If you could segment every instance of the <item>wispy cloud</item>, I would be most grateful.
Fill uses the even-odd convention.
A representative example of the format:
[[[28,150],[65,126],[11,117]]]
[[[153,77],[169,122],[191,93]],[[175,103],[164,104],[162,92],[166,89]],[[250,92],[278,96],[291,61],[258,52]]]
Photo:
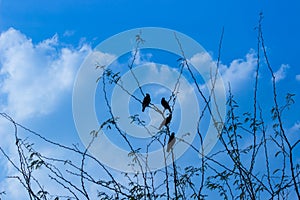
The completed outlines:
[[[55,106],[65,92],[71,89],[77,68],[79,67],[84,58],[91,50],[89,46],[83,45],[77,48],[65,47],[60,45],[57,34],[37,44],[33,44],[32,40],[17,30],[10,28],[10,29],[0,34],[0,59],[1,69],[0,74],[1,78],[0,93],[6,95],[6,105],[2,106],[2,111],[8,112],[17,119],[21,120],[31,116],[49,113]]]
[[[69,37],[75,34],[75,31],[71,30],[66,30],[63,34],[64,37]]]
[[[300,74],[296,75],[296,80],[299,81],[300,81]]]
[[[19,122],[40,115],[47,114],[54,110],[59,103],[72,88],[74,79],[76,72],[86,55],[91,52],[91,46],[82,43],[79,47],[65,46],[59,40],[58,34],[52,37],[35,44],[31,39],[16,29],[11,28],[6,31],[0,33],[0,94],[1,104],[0,108],[1,112],[6,112]],[[0,134],[3,138],[0,142],[0,146],[5,149],[11,159],[18,159],[15,149],[15,144],[12,127],[7,122],[0,119]],[[16,179],[5,179],[1,182],[0,191],[5,190],[7,193],[6,197],[12,199],[24,199],[26,192]],[[17,174],[15,170],[9,162],[1,159],[2,172],[9,175]]]
[[[286,64],[282,64],[280,68],[274,73],[275,78],[275,82],[278,82],[286,78],[287,72],[287,71],[290,67],[290,66]]]
[[[300,121],[296,121],[298,122],[295,122],[293,126],[291,127],[289,131],[293,133],[298,132],[300,131]]]
[[[247,83],[251,82],[250,80],[254,78],[255,73],[255,69],[256,63],[257,61],[255,52],[252,50],[247,54],[246,54],[245,58],[241,59],[236,59],[231,62],[229,66],[223,65],[220,66],[220,71],[225,85],[226,87],[229,82],[230,84],[232,89],[234,90],[238,90],[244,88],[244,87]]]
[[[250,50],[249,53],[246,54],[245,58],[233,60],[229,65],[227,65],[220,63],[219,67],[219,71],[222,77],[225,87],[227,87],[229,82],[230,83],[232,90],[238,90],[243,88],[246,84],[250,82],[249,80],[253,79],[255,72],[255,68],[257,60],[256,58],[256,54],[254,50]],[[213,67],[211,66],[216,65],[216,61],[212,60],[208,53],[205,53],[201,54],[197,54],[191,58],[191,62],[195,65],[200,66]]]
[[[141,53],[141,51],[139,49],[135,50],[137,49],[133,49],[131,53],[131,58],[130,58],[131,60],[134,59],[134,64],[136,65],[140,65],[149,63],[152,56],[152,54],[150,53]]]

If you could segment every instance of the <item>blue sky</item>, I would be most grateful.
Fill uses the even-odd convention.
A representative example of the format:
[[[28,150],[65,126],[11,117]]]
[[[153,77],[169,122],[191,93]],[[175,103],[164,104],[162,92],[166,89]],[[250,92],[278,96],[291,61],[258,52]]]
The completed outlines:
[[[131,29],[143,27],[159,27],[172,29],[185,34],[192,38],[202,45],[215,61],[218,57],[218,45],[223,26],[224,30],[221,59],[221,67],[224,80],[233,82],[233,89],[245,110],[249,109],[248,95],[252,94],[253,84],[250,82],[256,62],[255,55],[257,48],[257,34],[256,29],[260,11],[264,13],[263,28],[264,36],[271,64],[278,77],[278,87],[282,103],[287,92],[296,93],[294,110],[300,110],[300,75],[299,46],[300,24],[299,17],[300,2],[295,0],[289,1],[237,1],[198,1],[194,0],[180,1],[167,0],[156,2],[151,1],[95,0],[81,1],[77,0],[53,1],[42,1],[0,0],[0,106],[1,112],[6,112],[22,123],[34,130],[44,134],[51,139],[60,141],[69,144],[80,143],[73,120],[72,107],[72,90],[77,71],[84,59],[99,43],[116,34]],[[300,112],[290,112],[285,124],[287,129],[296,132],[300,126]],[[6,138],[0,144],[9,152],[13,147],[10,139],[5,134],[11,130],[5,123],[0,121],[0,136]],[[268,87],[272,84],[267,71],[263,69],[261,79],[267,86],[258,92],[262,95],[262,104],[267,102]],[[4,177],[10,170],[5,161],[0,156],[3,170],[0,170],[0,189],[7,183]],[[7,199],[13,199],[18,197],[9,195]]]

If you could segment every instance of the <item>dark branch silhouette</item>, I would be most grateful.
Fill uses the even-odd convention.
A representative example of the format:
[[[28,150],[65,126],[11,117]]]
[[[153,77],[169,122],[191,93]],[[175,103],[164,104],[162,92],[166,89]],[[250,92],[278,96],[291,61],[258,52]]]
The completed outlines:
[[[202,92],[198,76],[194,73],[178,37],[174,34],[182,57],[179,60],[178,76],[172,87],[174,88],[168,102],[165,98],[161,98],[162,111],[151,102],[159,102],[160,99],[150,98],[149,94],[144,95],[143,88],[133,70],[140,46],[146,42],[139,33],[136,37],[136,47],[132,53],[132,58],[128,63],[128,68],[142,95],[143,101],[132,93],[123,85],[119,72],[103,67],[96,67],[104,71],[97,81],[100,86],[100,95],[106,105],[102,108],[110,115],[101,121],[98,130],[90,130],[91,139],[87,147],[80,147],[76,144],[69,145],[56,142],[15,121],[10,115],[2,112],[0,116],[12,126],[13,134],[7,133],[14,138],[15,154],[11,154],[5,148],[0,146],[0,153],[15,172],[6,176],[10,179],[14,179],[26,190],[28,199],[36,200],[61,199],[142,199],[146,200],[155,199],[209,199],[213,198],[230,199],[300,199],[300,167],[295,156],[299,155],[296,150],[300,142],[299,135],[292,140],[284,127],[285,117],[294,103],[294,94],[287,93],[285,103],[280,104],[274,73],[266,51],[262,27],[263,14],[260,14],[257,29],[257,58],[256,74],[254,78],[253,106],[250,112],[240,105],[228,84],[227,108],[226,117],[222,119],[218,110],[215,92],[218,66],[219,67],[224,28],[221,33],[216,71],[210,70],[210,79],[211,88],[208,95]],[[122,130],[118,120],[118,116],[114,115],[109,99],[111,86],[120,87],[128,96],[133,98],[138,108],[142,105],[142,113],[147,107],[162,116],[163,120],[156,132],[148,128],[143,118],[136,114],[128,117],[144,129],[149,134],[148,143],[141,143],[133,142],[126,131]],[[182,136],[175,130],[170,130],[176,121],[171,118],[178,115],[174,109],[183,73],[189,76],[190,80],[195,86],[195,92],[204,101],[197,124],[197,131],[195,139],[192,143],[185,139],[189,133]],[[128,157],[132,160],[128,165],[138,170],[131,173],[122,173],[109,168],[89,152],[100,132],[108,130],[124,144],[129,150]],[[219,135],[219,146],[208,155],[204,155],[204,147],[199,148],[198,144],[203,144],[204,133],[201,127],[205,115],[210,117],[213,122],[215,130]],[[268,70],[272,81],[271,112],[259,104],[262,99],[260,91],[262,83],[259,77],[264,67]],[[152,170],[149,161],[149,156],[152,150],[162,148],[163,165],[161,169]],[[189,155],[185,158],[191,158],[193,162],[184,162],[176,158],[177,147],[183,143],[189,146]],[[49,156],[30,140],[35,139],[44,146],[58,150],[69,157],[62,158],[58,155]],[[0,191],[0,199],[6,195],[8,191]],[[214,106],[218,112],[215,117],[211,111]],[[57,190],[48,189],[49,184]],[[216,195],[211,198],[211,190]],[[92,189],[96,194],[90,193]],[[169,111],[165,116],[165,110]]]

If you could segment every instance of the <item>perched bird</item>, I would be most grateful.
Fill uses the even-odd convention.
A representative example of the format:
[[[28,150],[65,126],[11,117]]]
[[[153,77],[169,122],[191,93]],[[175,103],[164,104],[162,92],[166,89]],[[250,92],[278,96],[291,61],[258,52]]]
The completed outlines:
[[[175,135],[175,134],[176,133],[172,132],[169,138],[167,146],[167,152],[168,152],[172,149],[174,145],[176,140]]]
[[[142,105],[142,112],[144,112],[146,107],[149,106],[149,105],[151,101],[151,100],[150,96],[147,92],[146,95],[143,100]]]
[[[167,126],[170,122],[172,118],[172,114],[170,113],[162,122],[159,127],[159,131],[163,126]]]
[[[164,97],[161,99],[161,103],[164,108],[164,109],[168,109],[170,113],[171,111],[171,109],[168,102],[166,101]]]
[[[172,114],[170,112],[169,116],[166,117],[166,120],[164,125],[166,126],[170,123],[172,118]]]

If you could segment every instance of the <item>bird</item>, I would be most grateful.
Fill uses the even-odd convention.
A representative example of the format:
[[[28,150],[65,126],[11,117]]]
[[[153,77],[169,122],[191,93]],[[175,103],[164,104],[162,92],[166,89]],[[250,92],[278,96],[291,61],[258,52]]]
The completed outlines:
[[[175,134],[176,133],[172,132],[169,138],[167,146],[167,152],[168,152],[172,149],[174,145],[176,140],[175,135]]]
[[[172,114],[170,112],[169,116],[166,117],[166,120],[164,125],[166,126],[170,123],[172,118]]]
[[[168,109],[170,113],[171,111],[171,109],[168,102],[166,101],[164,97],[161,99],[161,103],[164,108],[164,109]]]
[[[167,126],[170,122],[172,118],[172,114],[169,114],[162,122],[159,127],[159,131],[163,126]]]
[[[142,112],[144,112],[146,107],[149,106],[149,105],[151,101],[151,100],[150,96],[147,92],[146,95],[143,100],[142,105]]]

